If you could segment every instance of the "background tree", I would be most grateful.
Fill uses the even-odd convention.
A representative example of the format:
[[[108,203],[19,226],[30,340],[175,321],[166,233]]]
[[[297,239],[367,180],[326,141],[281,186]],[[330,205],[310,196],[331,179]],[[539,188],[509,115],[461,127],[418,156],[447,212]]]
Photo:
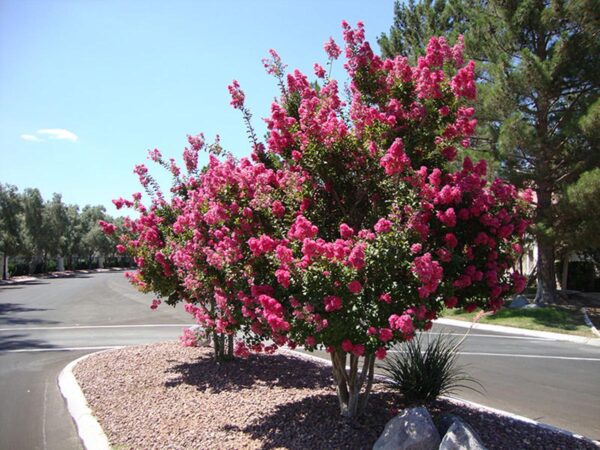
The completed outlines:
[[[83,232],[83,236],[81,241],[83,254],[85,255],[88,262],[88,267],[91,268],[94,258],[102,258],[114,252],[114,242],[102,232],[99,221],[112,221],[113,219],[107,215],[104,207],[100,205],[94,206],[86,205],[82,210],[80,218]]]
[[[564,255],[563,264],[563,279],[561,284],[563,289],[567,289],[567,272],[565,267],[568,263],[569,257],[573,252],[590,255],[600,254],[600,234],[598,230],[598,219],[595,214],[590,214],[590,211],[596,211],[600,209],[600,167],[582,174],[576,182],[568,186],[563,195],[563,200],[560,204],[559,213],[559,220],[556,226],[559,230],[559,234],[563,237],[558,248],[560,253]],[[597,266],[599,261],[592,257]]]
[[[45,204],[43,217],[46,230],[47,230],[47,238],[45,246],[45,253],[51,257],[62,258],[64,254],[65,235],[69,225],[69,218],[67,214],[67,207],[63,204],[61,194],[55,193],[52,199]]]
[[[442,10],[444,20],[431,21],[432,8],[428,2],[406,7],[396,6],[397,19],[389,37],[380,40],[384,52],[395,51],[416,55],[422,53],[422,43],[426,33],[445,33],[449,23],[453,32],[465,30],[466,54],[479,62],[480,98],[477,117],[480,123],[479,136],[473,144],[492,150],[497,156],[499,173],[522,187],[531,187],[536,193],[536,218],[532,230],[538,245],[538,293],[535,300],[541,303],[552,303],[557,300],[555,267],[556,251],[562,241],[566,241],[569,230],[558,227],[560,206],[568,186],[577,181],[583,172],[598,166],[600,159],[598,148],[598,103],[594,104],[600,91],[600,66],[599,11],[594,1],[491,1],[466,2],[459,10],[454,2],[447,2]],[[432,26],[418,28],[403,41],[398,39],[398,32],[418,20]],[[445,14],[455,15],[448,19]],[[600,214],[597,210],[589,214]]]
[[[67,225],[64,232],[61,247],[61,252],[66,258],[66,267],[71,270],[76,268],[76,257],[82,253],[83,228],[78,205],[69,205],[66,207]]]
[[[21,249],[22,245],[22,239],[20,221],[20,215],[22,211],[21,197],[18,192],[16,186],[0,184],[0,249],[3,254],[3,259],[0,266],[2,269],[2,279],[7,279],[9,274],[7,265],[8,257],[17,255]]]
[[[39,189],[29,189],[25,190],[22,196],[23,206],[23,222],[24,248],[23,253],[29,261],[29,272],[34,273],[38,264],[43,263],[45,258],[45,252],[48,247],[48,234],[47,221],[44,221],[44,202]]]

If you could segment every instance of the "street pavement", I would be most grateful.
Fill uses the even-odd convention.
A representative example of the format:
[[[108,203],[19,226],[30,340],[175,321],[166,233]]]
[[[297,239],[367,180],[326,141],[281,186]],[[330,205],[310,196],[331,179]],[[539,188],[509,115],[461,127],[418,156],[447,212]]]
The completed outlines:
[[[0,286],[0,424],[0,450],[56,449],[65,450],[81,448],[77,433],[58,389],[57,378],[63,367],[71,361],[85,354],[111,347],[177,339],[190,318],[181,308],[172,308],[162,304],[155,312],[148,307],[153,297],[139,293],[129,286],[121,272],[83,275],[71,278],[37,280],[31,284]],[[600,439],[600,348],[567,342],[473,330],[461,347],[460,363],[468,366],[468,372],[485,387],[482,393],[464,390],[457,395],[466,399],[528,417],[596,439]],[[458,339],[465,333],[465,329],[436,325],[431,334],[440,332],[451,333]]]

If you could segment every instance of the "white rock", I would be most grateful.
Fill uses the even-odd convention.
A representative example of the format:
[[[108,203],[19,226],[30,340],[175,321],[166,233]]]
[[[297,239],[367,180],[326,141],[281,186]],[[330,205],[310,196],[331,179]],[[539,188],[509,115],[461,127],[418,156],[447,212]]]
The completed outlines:
[[[405,409],[387,423],[383,432],[375,444],[372,450],[437,450],[440,443],[440,436],[435,426],[427,409],[423,407]]]
[[[457,418],[450,427],[444,436],[439,447],[439,450],[487,450],[474,430],[467,424],[463,421]]]

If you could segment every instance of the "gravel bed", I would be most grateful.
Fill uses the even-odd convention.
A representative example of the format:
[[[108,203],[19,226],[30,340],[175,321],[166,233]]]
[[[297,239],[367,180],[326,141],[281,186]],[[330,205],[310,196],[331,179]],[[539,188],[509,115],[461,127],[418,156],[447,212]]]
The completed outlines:
[[[398,406],[395,396],[385,385],[376,383],[366,415],[359,420],[350,422],[340,419],[337,401],[329,367],[285,354],[255,355],[247,359],[219,364],[212,362],[210,349],[181,347],[178,343],[168,342],[98,353],[77,364],[74,373],[90,406],[106,433],[112,446],[120,450],[135,449],[370,449]],[[501,416],[441,401],[430,408],[435,420],[439,414],[452,413],[459,415],[475,428],[489,449],[598,449],[590,442],[576,439]]]

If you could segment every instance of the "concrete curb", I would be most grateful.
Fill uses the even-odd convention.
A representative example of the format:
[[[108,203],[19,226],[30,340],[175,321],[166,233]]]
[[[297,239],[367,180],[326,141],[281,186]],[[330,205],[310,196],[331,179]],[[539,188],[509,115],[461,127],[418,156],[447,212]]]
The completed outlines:
[[[597,346],[600,346],[600,338],[589,338],[582,336],[578,336],[566,334],[533,330],[497,325],[484,324],[458,320],[443,318],[435,319],[434,323],[445,325],[455,326],[465,328],[472,328],[475,330],[498,332],[508,334],[521,335],[541,338],[545,338],[551,340],[564,341]]]
[[[551,431],[589,442],[600,447],[600,442],[592,439],[552,425],[547,424],[522,416],[514,414],[510,412],[490,407],[474,402],[454,397],[444,396],[439,397],[455,404],[469,406],[477,409],[511,418],[511,419],[529,424]],[[277,351],[322,365],[331,366],[331,361],[309,354],[303,353],[297,351],[285,349],[280,349]],[[380,381],[386,382],[392,380],[384,375],[379,374],[375,374],[374,378]]]
[[[110,446],[109,441],[103,430],[89,408],[83,393],[73,373],[73,368],[81,361],[96,353],[90,353],[71,362],[62,370],[58,378],[58,384],[61,392],[66,401],[69,412],[76,425],[80,439],[87,450],[110,450]]]

